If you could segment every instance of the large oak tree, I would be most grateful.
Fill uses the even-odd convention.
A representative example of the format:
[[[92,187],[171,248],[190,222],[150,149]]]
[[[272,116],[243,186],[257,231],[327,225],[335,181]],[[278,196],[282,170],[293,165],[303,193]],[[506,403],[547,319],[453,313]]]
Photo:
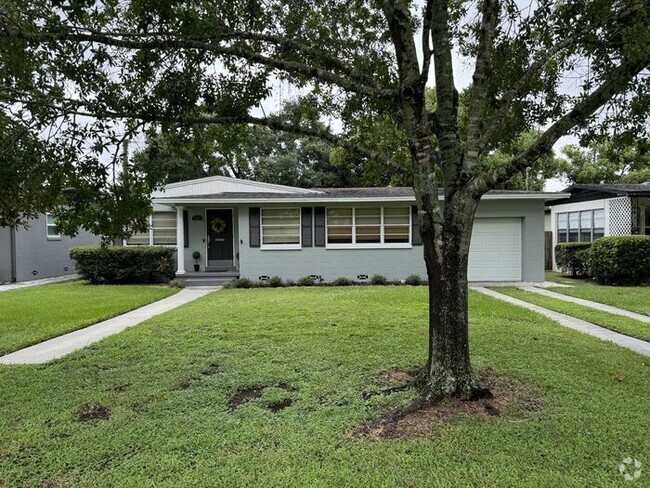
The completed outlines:
[[[85,152],[84,164],[89,164],[88,151],[101,151],[142,126],[182,124],[254,125],[320,138],[357,156],[405,171],[401,165],[393,165],[391,150],[379,141],[359,137],[358,121],[378,120],[398,127],[408,151],[429,283],[429,352],[422,384],[422,398],[431,402],[445,396],[471,398],[481,391],[469,357],[467,264],[473,218],[482,195],[499,186],[549,152],[558,139],[571,131],[589,131],[592,136],[612,130],[633,133],[647,132],[650,49],[649,6],[644,0],[590,0],[517,2],[512,0],[453,1],[309,0],[142,0],[75,1],[11,0],[0,7],[0,93],[5,111],[21,121],[29,117],[58,127]],[[340,131],[298,119],[287,123],[258,108],[279,80],[298,87],[312,98],[314,109],[324,117],[340,120]],[[484,163],[488,156],[527,129],[539,133],[521,152],[495,166]],[[459,88],[454,69],[460,55],[474,70],[465,113],[459,115]],[[424,100],[426,84],[435,85],[436,101],[433,107]]]

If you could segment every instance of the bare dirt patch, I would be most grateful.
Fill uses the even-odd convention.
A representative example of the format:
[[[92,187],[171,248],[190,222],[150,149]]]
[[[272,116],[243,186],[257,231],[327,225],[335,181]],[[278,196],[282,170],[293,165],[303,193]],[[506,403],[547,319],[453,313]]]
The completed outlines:
[[[465,401],[457,399],[446,399],[432,406],[427,406],[410,411],[403,416],[396,416],[393,410],[383,412],[380,418],[362,425],[350,434],[350,438],[370,437],[374,439],[418,437],[432,433],[440,426],[451,422],[459,416],[468,416],[488,421],[502,416],[507,409],[509,417],[513,416],[525,420],[527,414],[540,410],[543,405],[541,395],[530,386],[498,373],[491,369],[487,369],[478,373],[484,385],[490,390],[491,395],[472,401]]]
[[[263,393],[265,387],[251,387],[253,388],[248,388],[237,391],[228,401],[228,406],[231,411],[249,402],[250,401],[261,397]]]
[[[107,407],[98,403],[89,402],[80,406],[74,414],[76,419],[81,422],[89,422],[99,420],[106,420],[110,418],[110,409]]]
[[[293,400],[289,398],[285,398],[285,399],[280,400],[270,403],[267,407],[268,410],[275,413],[280,411],[292,405],[293,404]]]

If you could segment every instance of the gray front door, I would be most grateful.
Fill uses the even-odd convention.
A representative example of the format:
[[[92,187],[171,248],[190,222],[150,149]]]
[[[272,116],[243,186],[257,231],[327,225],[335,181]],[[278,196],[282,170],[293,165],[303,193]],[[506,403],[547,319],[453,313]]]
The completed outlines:
[[[208,249],[207,253],[208,259],[208,267],[214,267],[229,268],[233,267],[233,213],[231,209],[214,209],[206,211],[206,216],[208,243]]]

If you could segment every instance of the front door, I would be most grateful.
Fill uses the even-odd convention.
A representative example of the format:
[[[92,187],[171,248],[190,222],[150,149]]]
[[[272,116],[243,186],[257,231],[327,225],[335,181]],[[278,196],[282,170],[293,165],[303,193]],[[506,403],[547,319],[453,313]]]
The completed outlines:
[[[234,267],[233,256],[233,211],[230,209],[214,209],[206,211],[207,233],[208,240],[207,261],[208,267],[229,269]]]

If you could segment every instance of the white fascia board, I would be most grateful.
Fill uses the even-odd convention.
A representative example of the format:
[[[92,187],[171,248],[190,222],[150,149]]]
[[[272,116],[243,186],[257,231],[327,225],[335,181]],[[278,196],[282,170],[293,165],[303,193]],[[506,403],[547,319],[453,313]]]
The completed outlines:
[[[367,203],[402,202],[415,203],[415,198],[411,196],[379,197],[324,198],[315,196],[297,196],[288,198],[247,198],[229,199],[207,198],[185,198],[181,197],[165,199],[154,198],[153,202],[159,204],[192,204],[196,205],[217,204],[273,204],[316,203],[320,204],[337,203]],[[568,198],[571,194],[561,193],[532,193],[530,194],[487,194],[483,196],[482,200],[552,200],[564,198]]]

